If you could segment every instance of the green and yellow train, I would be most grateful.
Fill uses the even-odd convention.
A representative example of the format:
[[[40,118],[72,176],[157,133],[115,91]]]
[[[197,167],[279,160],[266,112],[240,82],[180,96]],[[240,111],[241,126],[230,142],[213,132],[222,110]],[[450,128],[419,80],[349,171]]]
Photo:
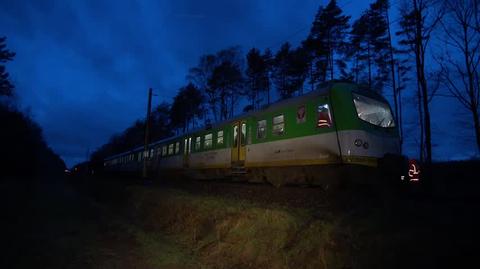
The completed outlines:
[[[269,182],[275,185],[280,185],[292,183],[331,184],[341,176],[347,175],[355,177],[355,173],[365,171],[375,171],[385,163],[401,166],[397,161],[386,162],[389,158],[393,160],[401,160],[400,138],[389,104],[382,96],[355,84],[338,82],[332,82],[324,85],[317,90],[304,95],[275,103],[264,109],[248,113],[208,127],[152,143],[148,147],[148,152],[141,147],[108,158],[104,161],[105,171],[138,173],[142,172],[144,160],[146,162],[149,176],[160,177],[184,176],[196,179],[234,178],[252,182]]]

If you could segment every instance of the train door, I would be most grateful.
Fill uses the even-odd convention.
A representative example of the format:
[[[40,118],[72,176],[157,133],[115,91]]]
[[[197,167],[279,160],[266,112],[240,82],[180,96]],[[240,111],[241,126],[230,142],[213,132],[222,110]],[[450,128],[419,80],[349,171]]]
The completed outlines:
[[[183,154],[184,154],[183,162],[183,166],[186,168],[190,167],[189,166],[189,157],[191,153],[191,148],[192,138],[190,137],[184,139],[184,150]]]
[[[233,133],[233,141],[232,145],[231,156],[232,164],[238,164],[242,165],[244,163],[246,155],[246,132],[247,134],[246,126],[246,122],[244,121],[238,121],[240,122],[236,122],[232,125]]]

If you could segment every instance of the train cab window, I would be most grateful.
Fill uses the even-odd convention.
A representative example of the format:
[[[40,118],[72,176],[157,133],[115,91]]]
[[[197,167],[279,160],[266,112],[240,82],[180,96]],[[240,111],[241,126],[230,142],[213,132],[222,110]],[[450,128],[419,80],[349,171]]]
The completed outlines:
[[[196,137],[195,144],[195,150],[200,150],[201,146],[201,137]]]
[[[219,145],[223,145],[223,140],[224,142],[223,134],[224,136],[223,130],[221,130],[217,132],[217,144]]]
[[[282,114],[273,118],[273,123],[272,134],[277,135],[283,135],[284,133],[284,126],[285,128],[284,119],[284,115]]]
[[[170,144],[168,147],[168,155],[172,155],[174,152],[174,144]]]
[[[204,148],[207,149],[211,148],[212,147],[212,143],[213,137],[212,133],[211,133],[204,135]]]
[[[178,154],[180,150],[180,142],[176,142],[175,147],[175,154]]]
[[[266,137],[266,133],[267,121],[265,120],[259,120],[257,124],[257,139],[262,139]]]
[[[330,109],[328,104],[322,104],[317,106],[317,127],[320,128],[330,128],[332,125],[332,120],[330,112]]]
[[[361,95],[353,93],[353,99],[357,114],[360,119],[374,125],[385,128],[395,127],[395,122],[390,108],[388,103]]]
[[[167,154],[167,146],[163,146],[162,149],[162,156],[166,156]]]

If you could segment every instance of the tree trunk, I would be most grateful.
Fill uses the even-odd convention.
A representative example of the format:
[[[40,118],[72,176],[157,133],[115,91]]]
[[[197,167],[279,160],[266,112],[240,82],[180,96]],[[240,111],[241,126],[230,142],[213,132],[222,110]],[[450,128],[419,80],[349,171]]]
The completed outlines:
[[[401,123],[399,113],[399,103],[398,99],[399,97],[399,93],[397,90],[396,80],[395,75],[395,65],[393,48],[392,44],[391,33],[389,16],[388,12],[390,7],[386,6],[384,12],[385,10],[385,17],[387,25],[388,44],[389,48],[390,64],[391,73],[392,85],[393,96],[395,115],[397,119],[397,123],[399,124],[399,130],[401,130]],[[403,140],[402,137],[402,132],[400,132],[400,147],[402,147]]]
[[[425,47],[424,49],[422,30],[423,15],[417,4],[417,0],[413,0],[414,4],[416,29],[415,32],[415,53],[417,74],[417,78],[420,85],[422,102],[424,117],[424,121],[425,143],[426,153],[425,160],[429,165],[432,161],[431,131],[430,115],[428,104],[429,103],[428,88],[425,76],[424,64],[425,56]]]
[[[368,81],[369,89],[372,90],[372,86],[371,69],[371,58],[370,47],[370,43],[368,40],[367,45],[367,54],[368,60],[367,58],[368,68]]]
[[[478,109],[477,108],[472,106],[471,110],[473,118],[475,131],[477,147],[478,152],[480,153],[480,122],[479,118]]]
[[[420,137],[419,154],[419,158],[422,163],[424,160],[424,148],[425,150],[424,143],[424,123],[423,119],[422,102],[421,92],[420,87],[418,81],[417,84],[417,93],[418,109],[419,117],[420,133]]]

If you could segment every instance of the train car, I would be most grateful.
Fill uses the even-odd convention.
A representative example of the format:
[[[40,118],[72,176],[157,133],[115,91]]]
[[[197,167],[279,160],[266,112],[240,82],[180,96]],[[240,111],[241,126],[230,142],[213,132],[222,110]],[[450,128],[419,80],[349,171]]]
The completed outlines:
[[[400,162],[404,160],[401,156],[400,141],[398,130],[388,102],[381,95],[353,83],[332,82],[324,85],[317,90],[304,95],[277,102],[261,110],[248,113],[220,123],[150,144],[147,151],[142,147],[105,159],[105,168],[111,171],[140,172],[143,167],[143,161],[147,161],[148,175],[156,177],[175,177],[179,175],[197,179],[232,178],[255,182],[269,182],[277,186],[290,183],[331,184],[346,176],[357,177],[367,171],[380,171],[383,166],[392,166],[382,170],[392,171],[401,169]]]

